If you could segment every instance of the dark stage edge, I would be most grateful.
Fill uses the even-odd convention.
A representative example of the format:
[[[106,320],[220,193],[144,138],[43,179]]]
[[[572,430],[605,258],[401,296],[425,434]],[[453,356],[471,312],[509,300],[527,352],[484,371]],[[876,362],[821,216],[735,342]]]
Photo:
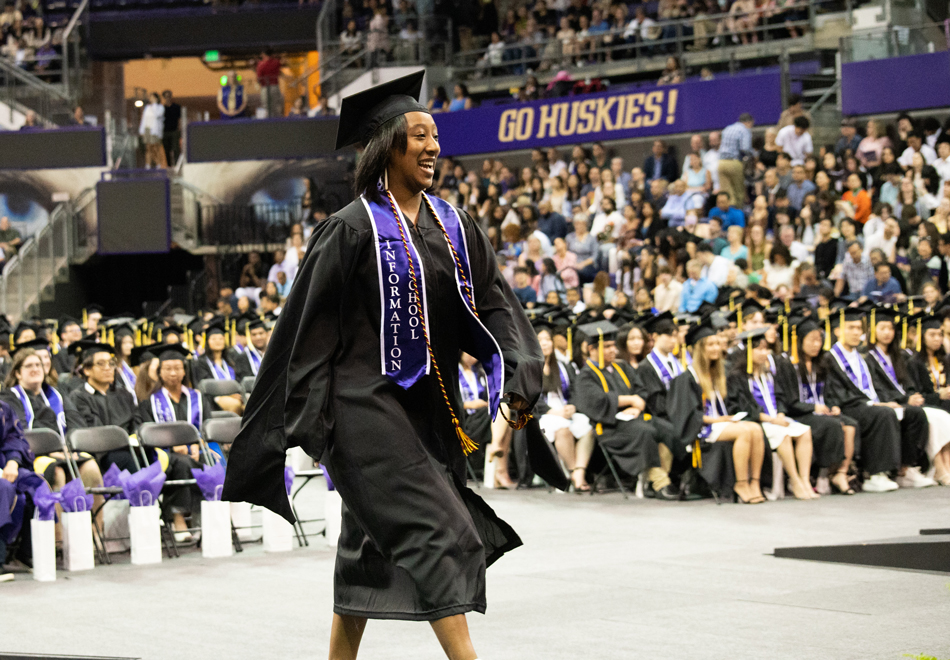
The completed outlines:
[[[106,656],[85,656],[63,655],[28,654],[6,653],[0,653],[0,660],[141,660],[138,658]]]
[[[776,548],[774,552],[775,557],[858,565],[919,571],[950,573],[950,529],[935,529],[933,530],[921,530],[921,536],[890,539],[854,544],[823,546]]]

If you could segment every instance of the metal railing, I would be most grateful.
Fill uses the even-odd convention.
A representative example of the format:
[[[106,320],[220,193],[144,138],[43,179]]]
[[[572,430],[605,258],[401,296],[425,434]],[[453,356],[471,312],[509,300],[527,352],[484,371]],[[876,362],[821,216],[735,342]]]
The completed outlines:
[[[62,88],[51,84],[28,72],[5,59],[0,58],[0,100],[12,108],[22,111],[32,110],[36,113],[41,124],[50,128],[65,123],[67,118],[71,115],[72,101]]]
[[[301,198],[286,204],[202,204],[200,208],[200,216],[197,227],[198,241],[201,245],[228,246],[255,244],[282,243],[289,237],[291,225],[304,221],[307,212]]]
[[[854,34],[841,38],[840,49],[842,63],[855,62],[937,52],[950,50],[950,20],[939,23],[930,23],[913,26],[901,26],[883,27],[858,34]]]
[[[26,240],[20,247],[17,253],[6,262],[0,275],[0,310],[14,325],[21,319],[37,312],[41,302],[52,299],[53,285],[67,276],[68,267],[71,262],[84,260],[95,248],[89,239],[91,235],[87,221],[87,211],[91,209],[95,194],[86,190],[75,201],[59,204],[50,215],[49,222],[34,236]]]

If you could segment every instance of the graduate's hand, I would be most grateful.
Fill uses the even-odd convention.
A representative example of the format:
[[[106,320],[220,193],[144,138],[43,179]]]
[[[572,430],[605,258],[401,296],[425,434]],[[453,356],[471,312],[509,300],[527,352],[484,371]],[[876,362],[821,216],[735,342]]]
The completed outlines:
[[[913,393],[908,399],[908,404],[912,406],[917,407],[922,406],[925,402],[924,397],[918,393]]]
[[[831,414],[835,416],[840,416],[841,412],[840,408],[837,406],[833,406],[831,409]]]
[[[820,403],[816,403],[814,409],[815,414],[822,415],[835,414],[825,405]]]
[[[950,399],[950,387],[944,387],[939,390],[940,399],[945,400]]]
[[[640,415],[641,412],[640,409],[633,407],[628,407],[622,412],[636,418]]]
[[[197,444],[189,445],[189,453],[191,458],[197,462],[201,461],[200,460],[200,452],[199,448]]]
[[[18,475],[19,465],[13,460],[9,460],[5,466],[2,473],[2,478],[6,480],[11,483],[15,482]]]
[[[508,393],[508,406],[513,410],[520,412],[526,410],[528,407],[528,402],[519,395],[514,393]]]
[[[188,450],[187,446],[181,445],[180,446],[176,446],[171,449],[176,453],[183,454],[188,454]]]
[[[563,416],[567,419],[571,419],[576,412],[576,406],[569,404],[563,408]]]
[[[772,422],[777,425],[785,427],[789,426],[789,421],[783,413],[778,413],[778,415],[773,418]]]

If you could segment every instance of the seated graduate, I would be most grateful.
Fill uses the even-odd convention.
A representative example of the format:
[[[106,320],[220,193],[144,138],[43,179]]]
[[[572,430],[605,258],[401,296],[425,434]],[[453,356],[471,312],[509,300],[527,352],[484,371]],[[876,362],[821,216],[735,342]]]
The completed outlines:
[[[31,498],[36,489],[44,484],[43,478],[31,469],[35,458],[23,434],[15,414],[6,403],[0,401],[0,481],[0,568],[6,560],[8,547],[17,539],[28,512],[27,497]]]
[[[859,427],[857,421],[841,412],[839,407],[826,405],[824,398],[826,369],[823,357],[825,339],[830,350],[830,329],[823,330],[815,317],[796,318],[791,326],[791,360],[776,359],[776,378],[786,411],[789,416],[811,427],[817,460],[820,467],[826,467],[832,475],[829,482],[832,488],[843,494],[852,495],[856,492],[851,484],[849,472],[857,444]]]
[[[151,393],[139,402],[137,419],[138,423],[186,421],[195,426],[200,434],[203,421],[210,418],[210,408],[206,398],[198,391],[187,386],[186,381],[185,360],[190,352],[178,343],[151,347],[157,354],[159,364],[157,374],[158,378]],[[201,499],[200,491],[195,486],[185,488],[178,487],[163,491],[163,514],[171,522],[177,542],[187,542],[192,540],[185,518],[196,511]],[[221,459],[223,452],[214,442],[209,447],[213,456],[204,456],[197,444],[172,447],[172,453],[167,454],[168,464],[165,472],[170,480],[192,479],[191,469],[200,467],[201,462],[209,464]],[[150,462],[155,462],[155,458],[149,457]]]
[[[265,321],[259,318],[247,321],[245,326],[246,346],[234,365],[237,376],[241,378],[257,376],[268,342],[270,334]]]
[[[652,348],[648,341],[648,336],[643,327],[635,323],[629,323],[622,326],[618,334],[617,344],[618,350],[618,362],[622,362],[637,370]]]
[[[617,327],[607,320],[579,326],[578,330],[587,339],[588,357],[575,382],[574,400],[578,411],[586,415],[595,425],[596,439],[624,473],[635,480],[644,472],[656,497],[665,500],[679,500],[679,493],[672,485],[667,472],[662,469],[658,447],[661,431],[640,416],[645,406],[643,399],[635,393],[633,384],[624,371],[612,366],[616,353],[616,337]]]
[[[11,370],[4,382],[4,389],[0,391],[0,400],[6,402],[16,415],[23,429],[48,428],[65,438],[70,426],[82,426],[75,408],[55,387],[56,372],[51,369],[46,373],[47,365],[51,366],[48,352],[49,346],[45,339],[36,339],[15,348]],[[43,476],[54,490],[58,490],[68,481],[67,459],[61,451],[45,456],[38,456],[33,463],[34,470]],[[79,465],[79,476],[86,487],[102,486],[102,476],[98,465],[91,455],[74,453],[73,457]]]
[[[645,321],[642,326],[652,337],[653,348],[637,370],[642,388],[640,394],[645,401],[646,411],[654,417],[667,419],[667,409],[666,402],[668,390],[673,379],[684,371],[683,365],[674,352],[678,345],[678,330],[670,312],[664,312]]]
[[[693,362],[685,373],[673,379],[669,392],[668,407],[676,438],[693,453],[694,466],[714,491],[723,496],[731,487],[738,502],[756,504],[766,501],[760,489],[760,479],[764,456],[764,435],[760,425],[751,421],[736,420],[734,416],[728,414],[725,401],[727,386],[723,346],[726,340],[718,335],[707,318],[690,330],[685,339],[693,357]],[[723,447],[727,447],[732,441],[731,454],[733,469],[729,469],[729,456],[722,455]]]
[[[858,422],[861,436],[860,465],[870,476],[861,484],[864,492],[883,492],[895,490],[900,486],[889,478],[889,473],[897,471],[901,464],[902,437],[906,435],[908,443],[914,444],[914,437],[926,437],[928,432],[926,415],[905,414],[905,409],[896,402],[882,400],[875,389],[867,362],[858,350],[863,340],[865,311],[855,308],[846,308],[830,314],[829,321],[838,338],[823,358],[826,375],[824,397],[827,405],[839,408],[842,413]]]
[[[854,494],[854,490],[850,487],[848,473],[854,449],[854,439],[857,425],[854,420],[842,419],[839,411],[834,411],[822,403],[815,402],[813,393],[809,402],[804,401],[805,393],[802,383],[808,384],[808,378],[814,378],[817,386],[819,368],[815,364],[822,347],[821,329],[812,317],[793,319],[793,323],[789,323],[787,317],[782,324],[783,344],[788,343],[790,358],[774,353],[770,358],[772,373],[777,384],[776,395],[787,416],[806,425],[811,428],[816,467],[821,471],[825,470],[833,476],[830,481],[824,478],[819,479],[819,494],[830,494],[832,486],[844,494]],[[802,345],[808,342],[808,352],[802,352]],[[806,336],[800,338],[799,331]]]
[[[767,328],[759,328],[741,333],[738,337],[745,342],[745,360],[734,362],[728,378],[727,408],[731,414],[746,412],[749,420],[761,423],[769,447],[778,453],[789,477],[790,488],[797,499],[806,500],[819,498],[810,485],[810,472],[812,460],[812,439],[809,427],[786,417],[785,411],[781,406],[781,398],[776,393],[776,383],[769,369],[770,351],[766,337]]]
[[[908,405],[922,406],[930,424],[930,435],[925,438],[917,438],[918,455],[914,458],[912,446],[902,446],[902,470],[896,481],[902,487],[922,487],[936,484],[950,485],[950,419],[944,416],[950,408],[950,388],[946,382],[947,358],[944,352],[940,317],[922,313],[915,319],[908,319],[908,324],[916,326],[917,351],[908,361],[901,355],[901,365],[906,378],[901,384],[911,397]],[[933,464],[935,481],[921,474],[921,466],[926,470],[928,461]],[[891,320],[890,334],[884,327],[884,338],[892,337],[890,344],[897,344],[895,328]],[[878,319],[893,319],[893,315],[887,311],[874,311]],[[875,339],[879,344],[882,340],[879,330]]]
[[[117,385],[122,387],[132,394],[137,406],[138,400],[135,393],[136,375],[132,367],[131,360],[132,353],[135,347],[135,331],[130,325],[124,324],[114,328],[114,343],[116,351],[117,369]]]
[[[541,397],[538,402],[540,427],[546,439],[553,443],[558,454],[570,474],[575,492],[590,492],[590,487],[586,480],[586,471],[594,446],[593,428],[588,417],[578,412],[572,402],[572,390],[576,377],[572,368],[562,363],[556,357],[551,328],[542,326],[536,330],[544,361]]]
[[[480,446],[485,446],[491,442],[491,422],[487,384],[487,378],[483,369],[475,357],[463,352],[460,356],[459,365],[459,384],[466,415],[460,419],[464,431],[472,440]]]
[[[228,352],[229,336],[222,322],[217,322],[209,325],[202,334],[203,355],[196,359],[192,366],[192,374],[195,383],[199,385],[204,380],[237,380],[237,374]],[[214,403],[222,410],[233,412],[239,415],[243,413],[244,404],[240,394],[214,397]]]
[[[131,435],[136,431],[136,407],[133,395],[115,383],[117,364],[114,355],[115,347],[89,340],[81,340],[70,345],[69,351],[77,357],[77,371],[84,381],[81,387],[75,389],[67,396],[78,413],[78,425],[85,428],[112,425],[119,426]],[[97,458],[101,472],[106,472],[113,463],[121,470],[135,472],[138,468],[129,449],[125,448],[104,453]]]
[[[53,365],[58,374],[71,374],[75,366],[75,355],[70,353],[67,348],[73,343],[81,340],[83,335],[82,330],[78,321],[68,316],[64,316],[58,320],[58,328],[59,350],[53,357]]]

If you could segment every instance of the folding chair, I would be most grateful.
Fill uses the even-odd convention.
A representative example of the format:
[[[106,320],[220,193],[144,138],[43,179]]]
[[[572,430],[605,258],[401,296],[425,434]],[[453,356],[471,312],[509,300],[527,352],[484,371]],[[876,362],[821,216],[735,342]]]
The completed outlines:
[[[138,433],[138,445],[144,465],[148,465],[146,448],[169,450],[176,446],[198,444],[201,451],[207,456],[211,454],[203,438],[199,435],[198,431],[191,423],[183,421],[161,423],[150,422],[143,424]],[[166,480],[163,489],[167,487],[176,488],[188,488],[197,484],[195,478],[190,479]],[[178,546],[168,525],[161,527],[169,537],[178,556]],[[198,528],[188,528],[189,532],[198,531]]]
[[[620,477],[619,471],[609,449],[601,443],[599,437],[595,435],[595,447],[599,448],[605,460],[607,466],[617,484],[620,491],[624,499],[629,499],[629,494]],[[592,496],[596,491],[596,484],[599,477],[603,475],[603,469],[595,478],[590,491]]]
[[[241,384],[247,395],[249,396],[255,385],[256,377],[254,376],[248,376],[241,379]]]
[[[61,436],[57,432],[47,428],[32,429],[24,430],[24,435],[33,453],[38,456],[51,454],[55,452],[60,452],[64,454],[70,478],[75,479],[78,475],[78,471],[74,472],[73,465],[69,458],[69,453]]]
[[[96,454],[130,448],[129,437],[125,430],[117,426],[98,427],[75,429],[68,433],[67,440],[73,451]],[[104,563],[111,564],[111,557],[106,547],[106,542],[113,540],[125,540],[120,538],[105,536],[105,529],[100,529],[97,520],[97,515],[109,500],[118,495],[123,495],[123,489],[117,486],[109,487],[103,486],[86,488],[87,493],[95,495],[103,495],[105,502],[92,512],[93,523],[98,537]],[[140,464],[134,450],[131,453],[134,465],[138,468]],[[78,475],[78,467],[75,469]]]
[[[246,400],[246,392],[239,382],[235,380],[226,380],[204,379],[199,383],[198,388],[201,393],[213,401],[216,397],[223,396],[230,396],[236,394],[241,396],[242,400]],[[211,412],[212,418],[217,418],[239,417],[236,413],[222,410],[216,410]]]
[[[240,430],[241,420],[236,414],[230,417],[222,419],[211,419],[207,420],[203,423],[202,434],[206,443],[217,443],[220,445],[228,445],[232,443]],[[244,550],[232,521],[231,525],[232,533],[232,537],[236,552],[241,552]]]
[[[307,485],[312,479],[324,476],[324,471],[322,467],[316,467],[312,469],[305,470],[295,473],[295,477],[303,478],[303,482],[292,494],[290,500],[291,506],[296,522],[294,529],[298,539],[298,543],[301,547],[310,545],[303,527],[304,523],[326,521],[322,518],[318,518],[302,520],[299,515],[295,507],[295,500],[297,496]],[[317,536],[326,535],[326,525],[324,529],[317,533],[310,535]]]

